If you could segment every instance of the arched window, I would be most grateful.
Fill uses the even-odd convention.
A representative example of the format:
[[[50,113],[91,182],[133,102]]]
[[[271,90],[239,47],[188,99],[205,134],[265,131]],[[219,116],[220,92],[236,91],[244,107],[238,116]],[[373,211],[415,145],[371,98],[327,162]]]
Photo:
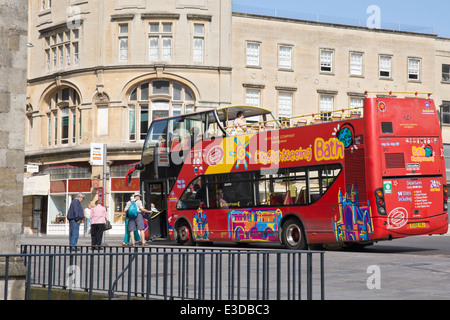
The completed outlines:
[[[165,80],[154,80],[141,83],[134,88],[128,98],[128,135],[130,141],[143,141],[146,137],[148,129],[153,119],[160,117],[176,116],[182,114],[194,112],[195,99],[191,90],[186,86],[177,82]]]
[[[75,144],[81,135],[81,125],[79,108],[80,102],[80,98],[76,90],[70,87],[65,86],[60,88],[52,94],[50,98],[47,102],[48,103],[47,120],[47,146]]]

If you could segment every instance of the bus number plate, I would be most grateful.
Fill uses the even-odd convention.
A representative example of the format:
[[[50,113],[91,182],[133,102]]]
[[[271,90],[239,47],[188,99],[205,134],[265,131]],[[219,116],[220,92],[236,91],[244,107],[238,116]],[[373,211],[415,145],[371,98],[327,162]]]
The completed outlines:
[[[410,223],[410,228],[413,229],[422,228],[426,228],[427,226],[425,222],[421,222],[417,223]]]

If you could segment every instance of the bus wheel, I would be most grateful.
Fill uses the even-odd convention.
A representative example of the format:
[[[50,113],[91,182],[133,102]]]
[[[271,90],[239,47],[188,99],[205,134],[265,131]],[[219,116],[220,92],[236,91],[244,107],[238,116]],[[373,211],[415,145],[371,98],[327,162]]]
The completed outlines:
[[[194,245],[194,241],[192,237],[192,234],[190,226],[185,222],[184,222],[177,227],[177,242],[182,245],[189,246],[190,246]]]
[[[283,245],[288,249],[301,250],[306,250],[307,246],[305,234],[301,225],[297,220],[293,219],[288,219],[283,225],[281,234],[282,240]]]

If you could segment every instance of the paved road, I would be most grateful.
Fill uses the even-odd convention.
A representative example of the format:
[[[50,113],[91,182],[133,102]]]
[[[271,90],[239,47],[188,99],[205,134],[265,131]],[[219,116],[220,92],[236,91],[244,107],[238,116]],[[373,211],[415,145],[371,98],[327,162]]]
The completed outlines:
[[[391,242],[382,242],[370,247],[356,251],[328,250],[325,255],[325,299],[337,300],[450,300],[450,236],[434,236],[432,237],[417,237],[395,240]],[[68,244],[68,237],[38,236],[22,238],[22,244],[51,244],[64,245]],[[121,245],[122,236],[106,236],[106,243],[112,246]],[[80,237],[79,245],[90,245],[90,238]],[[155,244],[164,245],[168,242],[160,242]],[[253,245],[249,248],[259,248]]]

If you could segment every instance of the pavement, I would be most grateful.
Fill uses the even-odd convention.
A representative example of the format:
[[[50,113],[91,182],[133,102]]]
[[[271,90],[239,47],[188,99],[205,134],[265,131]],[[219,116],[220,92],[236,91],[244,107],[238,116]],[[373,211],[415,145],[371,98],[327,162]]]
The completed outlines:
[[[21,244],[24,245],[69,245],[69,235],[45,235],[40,236],[33,234],[34,235],[25,236],[21,238]],[[105,235],[105,237],[103,245],[110,246],[122,246],[124,235]],[[78,245],[83,246],[87,246],[91,245],[91,239],[90,235],[84,236],[80,234],[78,241]]]
[[[350,252],[338,250],[333,250],[325,252],[325,300],[450,300],[450,256],[405,254],[358,252]],[[40,237],[35,235],[21,238],[21,244],[68,245],[68,236],[50,236],[44,235]],[[122,246],[123,236],[112,235],[105,238],[105,244],[111,246]],[[80,236],[78,245],[90,245],[90,237]],[[313,292],[314,299],[318,299],[320,292]]]

